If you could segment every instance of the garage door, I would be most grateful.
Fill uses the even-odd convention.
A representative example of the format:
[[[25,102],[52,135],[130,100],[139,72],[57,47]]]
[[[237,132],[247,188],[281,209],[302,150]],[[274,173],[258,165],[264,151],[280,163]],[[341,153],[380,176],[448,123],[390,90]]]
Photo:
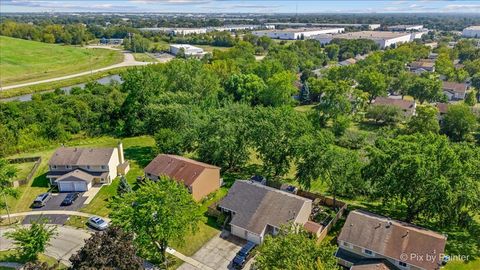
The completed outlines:
[[[61,181],[57,184],[59,184],[59,191],[62,192],[71,192],[75,191],[78,192],[82,192],[87,191],[87,186],[86,182],[78,181]]]

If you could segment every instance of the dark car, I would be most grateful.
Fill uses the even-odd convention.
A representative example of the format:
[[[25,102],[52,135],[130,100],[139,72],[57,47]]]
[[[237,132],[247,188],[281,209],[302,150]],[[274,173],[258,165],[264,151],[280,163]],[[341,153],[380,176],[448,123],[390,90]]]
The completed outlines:
[[[77,192],[73,193],[71,193],[67,194],[67,195],[64,199],[61,204],[63,206],[67,206],[73,204],[74,201],[79,197],[79,193]]]
[[[253,254],[252,252],[253,250],[256,246],[256,244],[252,242],[247,242],[242,248],[236,255],[232,262],[232,267],[236,269],[242,269],[245,265],[247,261],[251,258]]]
[[[46,202],[51,198],[51,193],[47,192],[48,193],[43,193],[37,196],[33,203],[33,207],[36,208],[40,208],[44,206],[45,206]]]

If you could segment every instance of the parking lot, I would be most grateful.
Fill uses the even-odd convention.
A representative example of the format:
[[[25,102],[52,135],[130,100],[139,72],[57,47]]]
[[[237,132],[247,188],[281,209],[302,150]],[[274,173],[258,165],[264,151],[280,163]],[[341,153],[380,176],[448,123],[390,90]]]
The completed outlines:
[[[53,193],[51,198],[46,202],[45,206],[38,208],[32,208],[32,211],[60,210],[76,211],[83,207],[85,201],[86,201],[87,197],[82,197],[83,193],[81,193],[79,197],[71,204],[73,205],[65,206],[61,206],[62,201],[64,200],[68,193]],[[67,215],[42,215],[41,218],[48,219],[48,223],[53,224],[58,224],[63,225],[67,221],[68,217]],[[22,223],[25,224],[29,224],[39,219],[40,216],[36,215],[26,216]]]
[[[246,241],[237,237],[227,234],[227,236],[225,239],[218,235],[213,238],[208,242],[199,250],[191,257],[196,260],[214,269],[232,269],[231,262],[237,253],[246,242]],[[184,262],[177,270],[192,270],[196,268]],[[250,269],[251,263],[252,265],[252,260],[250,260],[243,269]],[[224,233],[222,236],[226,235]]]

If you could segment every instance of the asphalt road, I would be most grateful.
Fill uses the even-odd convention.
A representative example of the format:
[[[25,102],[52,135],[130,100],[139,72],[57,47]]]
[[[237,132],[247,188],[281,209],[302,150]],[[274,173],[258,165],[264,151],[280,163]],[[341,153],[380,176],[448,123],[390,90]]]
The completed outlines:
[[[88,231],[66,226],[57,226],[57,235],[50,242],[50,246],[47,247],[45,254],[59,260],[66,265],[70,265],[69,258],[79,250],[84,244],[85,239],[89,238],[91,234]],[[13,228],[3,229],[5,228],[0,228],[0,250],[12,249],[14,247],[11,240],[3,236],[5,232],[13,230]]]

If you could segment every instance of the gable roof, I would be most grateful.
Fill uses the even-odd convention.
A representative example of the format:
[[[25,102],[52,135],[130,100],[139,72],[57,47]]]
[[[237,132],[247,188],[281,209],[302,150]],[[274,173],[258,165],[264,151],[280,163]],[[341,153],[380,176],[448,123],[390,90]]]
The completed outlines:
[[[448,82],[444,81],[443,84],[443,90],[446,91],[460,93],[465,93],[467,90],[468,86],[466,83]]]
[[[48,165],[57,165],[61,166],[66,165],[76,166],[89,165],[96,166],[103,165],[107,165],[111,158],[116,148],[89,148],[59,147],[55,152],[50,159]]]
[[[437,103],[436,106],[439,112],[439,113],[443,114],[447,113],[449,104],[447,103]]]
[[[373,105],[389,105],[397,107],[403,110],[410,110],[414,109],[415,105],[415,101],[412,101],[400,99],[396,99],[381,97],[377,97],[374,101]]]
[[[216,169],[220,170],[220,168],[212,165],[175,155],[160,154],[147,165],[144,169],[145,173],[157,176],[165,175],[183,183],[188,186],[192,185],[201,173],[207,168],[212,169]]]
[[[350,270],[390,270],[394,269],[389,266],[384,262],[373,262],[371,263],[365,264],[355,265],[350,268]]]
[[[243,228],[260,236],[268,224],[277,228],[281,225],[293,221],[297,218],[300,211],[306,203],[311,203],[311,200],[273,188],[250,181],[237,180],[230,189],[227,195],[219,204],[220,207],[234,212],[233,218],[229,224]]]
[[[88,183],[92,182],[94,178],[94,176],[82,170],[78,169],[76,169],[60,177],[56,180],[57,182],[62,181],[84,181]]]
[[[429,270],[439,269],[442,260],[441,256],[444,252],[446,241],[446,237],[438,233],[407,223],[390,219],[386,217],[373,214],[365,211],[357,210],[350,212],[338,238],[339,241],[344,241],[370,250],[378,254],[422,268]],[[419,254],[425,257],[428,255],[435,256],[435,261],[420,260],[410,257],[410,254]],[[408,254],[407,260],[404,260],[402,254]]]
[[[422,59],[424,60],[415,61],[410,63],[409,65],[411,68],[418,69],[422,68],[423,69],[431,69],[435,66],[435,62],[430,59]]]

